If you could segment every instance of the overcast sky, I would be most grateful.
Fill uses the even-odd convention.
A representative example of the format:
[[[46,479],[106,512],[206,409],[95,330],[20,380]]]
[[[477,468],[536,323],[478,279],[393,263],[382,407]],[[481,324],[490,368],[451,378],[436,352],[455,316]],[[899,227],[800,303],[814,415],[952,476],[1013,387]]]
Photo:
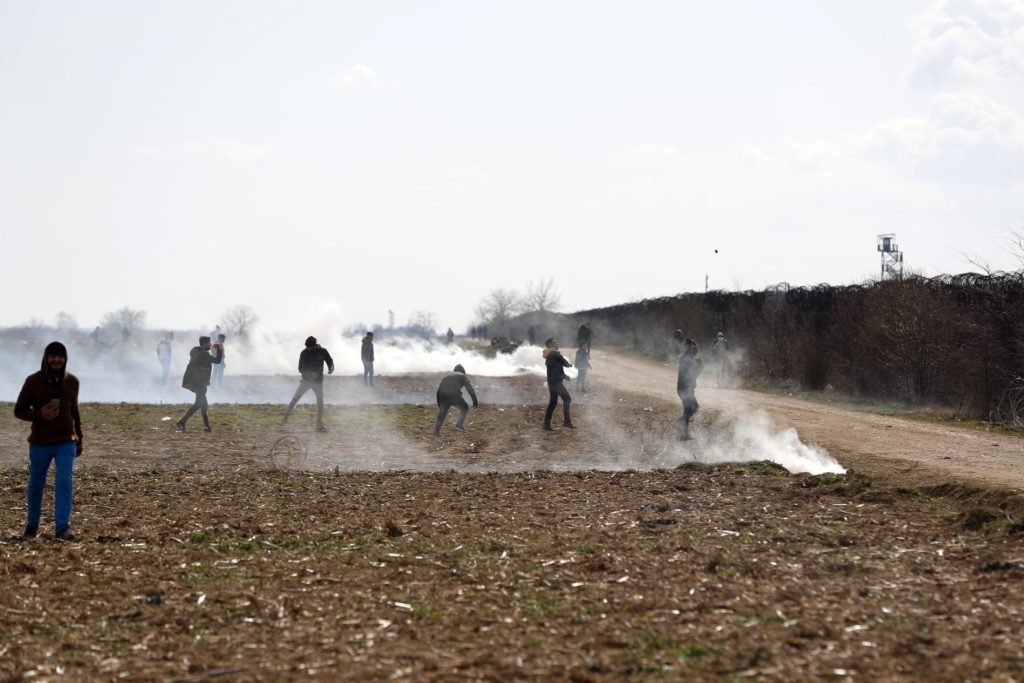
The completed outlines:
[[[140,2],[0,0],[0,326],[71,312],[85,328],[122,305],[146,310],[153,327],[196,328],[212,324],[232,304],[250,304],[267,328],[309,330],[355,322],[384,323],[390,308],[402,324],[414,311],[433,311],[441,326],[466,327],[480,298],[493,287],[523,289],[531,280],[553,277],[568,311],[705,288],[759,289],[772,284],[854,283],[878,274],[877,234],[895,232],[909,268],[929,274],[970,270],[965,251],[1000,269],[1020,266],[1001,240],[1010,230],[1024,230],[1024,0],[910,1],[586,2],[334,2]]]

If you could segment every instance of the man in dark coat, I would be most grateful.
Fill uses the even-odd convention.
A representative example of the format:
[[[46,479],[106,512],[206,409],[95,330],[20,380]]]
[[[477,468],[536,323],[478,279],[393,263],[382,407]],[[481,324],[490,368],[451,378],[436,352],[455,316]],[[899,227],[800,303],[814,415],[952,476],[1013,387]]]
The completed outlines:
[[[687,337],[684,341],[685,352],[680,356],[679,361],[677,383],[677,392],[683,406],[683,415],[672,423],[672,427],[680,434],[680,440],[687,441],[692,439],[689,430],[689,425],[692,418],[700,408],[695,396],[695,386],[703,364],[699,356],[699,347],[697,341]]]
[[[563,426],[570,429],[575,429],[570,416],[571,397],[564,384],[566,377],[564,368],[573,366],[560,354],[558,341],[554,338],[548,338],[545,342],[545,348],[542,354],[545,360],[549,393],[549,403],[546,410],[543,428],[547,431],[556,431],[552,426],[551,421],[559,398],[562,398],[564,415]]]
[[[186,423],[196,411],[200,411],[204,424],[204,429],[207,433],[212,431],[210,424],[208,412],[207,390],[210,383],[213,365],[222,362],[219,352],[211,353],[212,344],[210,336],[200,336],[199,345],[190,349],[190,359],[185,371],[182,382],[182,387],[192,391],[195,395],[194,403],[180,420],[175,423],[176,428],[182,432],[186,431]]]
[[[591,352],[592,336],[592,329],[589,321],[579,326],[577,333],[577,347],[585,346],[588,354]]]
[[[74,535],[69,531],[73,489],[72,476],[74,459],[83,454],[83,435],[78,401],[79,379],[66,371],[68,353],[65,346],[59,342],[51,342],[44,351],[40,371],[27,377],[16,401],[14,414],[18,418],[32,423],[29,439],[29,482],[27,488],[27,516],[23,539],[36,538],[41,516],[42,500],[50,463],[55,462],[54,499],[55,538],[65,541],[74,541]]]
[[[306,339],[304,351],[300,352],[298,366],[301,377],[300,382],[286,410],[282,423],[286,422],[301,397],[309,390],[313,390],[317,403],[317,431],[327,431],[323,421],[323,413],[324,401],[323,386],[324,364],[328,369],[328,374],[333,374],[334,370],[333,360],[328,351],[319,345],[315,337],[311,336]]]
[[[361,351],[361,358],[363,365],[364,371],[363,375],[364,385],[373,386],[374,382],[373,378],[374,374],[374,370],[373,366],[374,360],[374,351],[373,338],[374,336],[372,332],[367,332],[362,340]]]
[[[438,413],[435,425],[434,435],[439,437],[441,428],[451,407],[457,407],[459,411],[459,418],[453,430],[464,433],[464,422],[470,408],[462,395],[463,387],[467,390],[472,400],[474,409],[478,407],[478,400],[473,386],[462,365],[458,364],[454,368],[453,372],[447,374],[442,379],[436,394],[438,409]]]

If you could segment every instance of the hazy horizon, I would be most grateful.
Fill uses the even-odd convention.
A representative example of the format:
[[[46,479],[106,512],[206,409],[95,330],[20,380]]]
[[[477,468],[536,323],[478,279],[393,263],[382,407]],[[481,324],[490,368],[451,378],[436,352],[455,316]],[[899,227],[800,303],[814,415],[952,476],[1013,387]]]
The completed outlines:
[[[691,291],[759,289],[784,281],[794,285],[857,283],[878,274],[877,234],[895,233],[908,269],[928,275],[976,270],[971,259],[1005,271],[1022,266],[1003,238],[1024,223],[1024,0],[902,0],[844,5],[795,0],[766,4],[528,2],[493,6],[463,0],[372,4],[160,1],[142,3],[0,0],[0,285],[6,293],[0,326],[16,326],[65,311],[90,330],[105,313],[124,307],[146,310],[148,327],[186,330],[214,325],[230,306],[250,305],[266,330],[335,329],[356,324],[406,324],[416,312],[432,312],[439,328],[465,329],[486,292],[553,278],[566,312]]]

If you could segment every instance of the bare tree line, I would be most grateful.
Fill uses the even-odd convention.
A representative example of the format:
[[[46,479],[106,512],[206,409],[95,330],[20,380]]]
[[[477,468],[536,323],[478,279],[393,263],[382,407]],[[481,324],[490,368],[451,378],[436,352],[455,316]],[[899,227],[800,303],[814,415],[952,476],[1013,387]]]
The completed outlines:
[[[487,326],[492,335],[508,335],[511,320],[522,313],[533,312],[547,313],[557,311],[561,305],[561,295],[556,286],[552,277],[528,282],[525,290],[521,293],[513,289],[497,288],[490,291],[478,304],[475,313],[478,322]]]

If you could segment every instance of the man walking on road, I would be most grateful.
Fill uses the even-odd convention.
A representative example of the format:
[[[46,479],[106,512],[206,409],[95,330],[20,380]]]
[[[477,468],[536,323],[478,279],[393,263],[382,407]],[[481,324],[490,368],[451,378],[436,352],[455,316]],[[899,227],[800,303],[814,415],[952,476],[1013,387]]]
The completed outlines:
[[[689,430],[690,421],[700,408],[695,396],[695,386],[703,364],[699,356],[699,347],[697,341],[687,337],[684,341],[685,352],[680,356],[677,380],[677,393],[683,405],[683,415],[672,423],[672,427],[679,433],[680,440],[687,441],[692,439]]]
[[[559,398],[562,398],[564,419],[563,426],[570,429],[575,429],[570,416],[571,397],[564,384],[566,377],[564,368],[573,366],[560,354],[558,341],[554,337],[546,339],[543,354],[545,360],[549,393],[549,403],[546,410],[543,429],[547,431],[556,431],[552,426],[551,421]]]
[[[441,428],[451,407],[457,407],[459,411],[459,418],[453,430],[464,433],[464,422],[470,408],[462,395],[463,387],[467,390],[473,402],[473,407],[478,408],[478,400],[473,386],[461,364],[457,364],[452,372],[447,374],[441,381],[436,395],[438,407],[438,413],[435,425],[434,435],[439,437]]]
[[[324,364],[328,369],[328,374],[333,374],[334,370],[333,360],[328,351],[319,345],[315,337],[311,336],[305,340],[305,349],[300,353],[298,367],[301,377],[300,382],[286,410],[282,423],[286,423],[295,406],[304,394],[312,388],[317,402],[317,431],[322,432],[326,431],[323,419],[324,399],[323,388]]]

